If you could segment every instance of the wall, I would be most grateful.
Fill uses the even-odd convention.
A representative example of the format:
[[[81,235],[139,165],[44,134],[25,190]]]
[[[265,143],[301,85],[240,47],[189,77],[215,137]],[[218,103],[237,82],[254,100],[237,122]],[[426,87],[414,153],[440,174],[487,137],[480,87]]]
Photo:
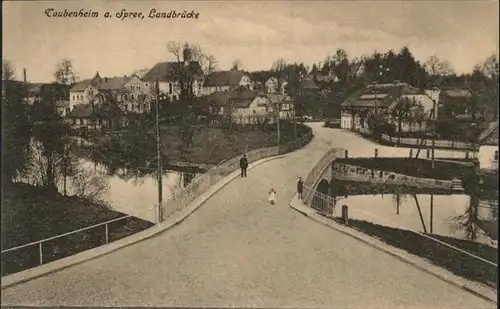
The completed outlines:
[[[483,145],[485,146],[480,146],[479,151],[478,157],[480,164],[480,168],[491,169],[498,169],[498,157],[496,161],[495,158],[495,152],[496,152],[500,151],[498,146],[491,146]]]
[[[332,167],[332,174],[335,179],[357,181],[362,182],[383,183],[405,185],[412,187],[434,188],[447,189],[452,189],[452,184],[451,180],[439,180],[413,177],[401,174],[390,172],[365,168],[341,163],[334,163]]]

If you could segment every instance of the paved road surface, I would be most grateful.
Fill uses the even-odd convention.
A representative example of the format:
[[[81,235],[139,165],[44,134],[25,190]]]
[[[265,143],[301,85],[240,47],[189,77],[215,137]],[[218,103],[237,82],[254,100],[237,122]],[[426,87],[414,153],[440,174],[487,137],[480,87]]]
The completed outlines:
[[[288,155],[283,159],[274,160],[250,170],[246,179],[236,179],[216,194],[202,207],[177,227],[158,236],[102,257],[2,291],[2,305],[89,306],[218,306],[305,307],[417,308],[487,308],[493,305],[458,288],[420,271],[386,254],[311,220],[288,207],[294,192],[296,177],[305,175],[330,146],[357,146],[350,135],[314,126],[317,136],[306,148]],[[267,203],[267,192],[271,186],[277,190],[278,203],[272,206]]]

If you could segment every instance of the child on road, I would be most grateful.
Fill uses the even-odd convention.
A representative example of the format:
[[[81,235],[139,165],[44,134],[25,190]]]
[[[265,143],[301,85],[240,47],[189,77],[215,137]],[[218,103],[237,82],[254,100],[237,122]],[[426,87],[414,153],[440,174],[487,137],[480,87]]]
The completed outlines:
[[[276,191],[273,189],[275,188],[271,188],[269,192],[269,196],[268,200],[270,201],[271,205],[274,205],[276,202]]]

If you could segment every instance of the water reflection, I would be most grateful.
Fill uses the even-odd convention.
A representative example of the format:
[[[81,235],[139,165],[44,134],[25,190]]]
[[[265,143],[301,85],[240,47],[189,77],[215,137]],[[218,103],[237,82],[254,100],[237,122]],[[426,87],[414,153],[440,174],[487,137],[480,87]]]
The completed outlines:
[[[125,213],[153,222],[157,212],[158,194],[157,165],[156,150],[154,141],[150,135],[144,134],[141,139],[136,135],[117,135],[104,138],[100,143],[94,143],[81,139],[75,140],[71,152],[78,157],[81,166],[86,170],[107,179],[110,188],[102,198],[118,211]],[[162,175],[162,190],[163,200],[168,202],[174,192],[187,186],[201,172],[185,171],[176,171],[164,168]],[[163,156],[163,162],[167,162],[167,158]]]
[[[481,229],[481,221],[489,222],[497,227],[497,218],[492,210],[496,206],[480,207],[480,202],[478,198],[463,194],[457,195],[445,195],[417,194],[407,195],[400,193],[393,194],[357,195],[348,196],[341,203],[348,205],[350,217],[396,228],[409,229],[424,233],[430,233],[448,237],[471,240],[491,245],[493,236],[487,231]]]

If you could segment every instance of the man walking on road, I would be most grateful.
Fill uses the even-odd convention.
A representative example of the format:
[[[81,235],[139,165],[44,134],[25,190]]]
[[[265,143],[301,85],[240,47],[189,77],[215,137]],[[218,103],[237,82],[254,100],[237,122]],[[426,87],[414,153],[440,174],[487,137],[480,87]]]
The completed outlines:
[[[241,177],[247,177],[248,160],[247,159],[246,155],[245,153],[241,159],[240,159]]]
[[[298,195],[298,199],[302,199],[303,197],[303,181],[301,177],[299,177],[299,179],[297,183],[297,189]]]

